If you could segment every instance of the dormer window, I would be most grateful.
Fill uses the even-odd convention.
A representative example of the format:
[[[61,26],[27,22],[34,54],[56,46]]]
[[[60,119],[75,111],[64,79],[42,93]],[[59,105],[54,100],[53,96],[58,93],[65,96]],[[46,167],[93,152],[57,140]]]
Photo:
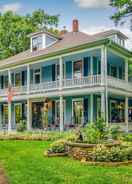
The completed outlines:
[[[47,48],[45,47],[49,47],[55,43],[60,39],[62,38],[60,37],[59,37],[49,32],[45,31],[41,31],[39,32],[30,34],[29,36],[31,40],[31,46],[30,44],[31,48],[31,52],[37,51]]]
[[[33,37],[32,40],[32,51],[37,51],[42,49],[43,47],[43,40],[42,36],[36,36],[38,37]]]

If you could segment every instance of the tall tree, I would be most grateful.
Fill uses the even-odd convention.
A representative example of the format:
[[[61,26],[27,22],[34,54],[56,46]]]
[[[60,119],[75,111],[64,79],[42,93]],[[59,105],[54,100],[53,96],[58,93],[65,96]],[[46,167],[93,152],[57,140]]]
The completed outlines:
[[[46,14],[44,11],[45,10],[38,9],[40,10],[35,11],[31,14],[24,16],[19,15],[12,13],[14,12],[9,11],[3,14],[0,14],[0,59],[3,59],[16,54],[25,50],[29,48],[29,37],[28,39],[27,35],[33,32],[38,31],[44,29],[51,30],[56,33],[58,22],[59,20],[58,15],[54,16]]]
[[[111,0],[111,6],[115,8],[116,8],[116,10],[114,14],[111,18],[113,19],[116,24],[120,23],[123,24],[127,23],[127,25],[129,24],[131,31],[132,29],[132,0]]]

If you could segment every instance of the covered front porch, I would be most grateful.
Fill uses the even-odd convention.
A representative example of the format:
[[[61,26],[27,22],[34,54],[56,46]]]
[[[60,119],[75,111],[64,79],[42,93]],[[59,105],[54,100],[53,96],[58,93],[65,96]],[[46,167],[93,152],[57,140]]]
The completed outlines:
[[[117,124],[122,126],[126,130],[131,129],[132,115],[132,99],[128,98],[124,96],[119,96],[111,94],[108,94],[108,99],[106,102],[106,97],[104,92],[100,92],[98,93],[92,93],[87,95],[67,96],[49,97],[48,100],[48,109],[47,116],[48,126],[47,130],[66,130],[77,127],[80,125],[86,125],[87,123],[94,122],[100,118],[103,118],[109,126],[110,125]],[[26,121],[27,130],[37,130],[44,129],[43,111],[44,103],[44,98],[35,98],[30,100],[16,101],[12,102],[9,107],[9,104],[4,102],[0,104],[0,129],[16,130],[17,124],[22,121]]]

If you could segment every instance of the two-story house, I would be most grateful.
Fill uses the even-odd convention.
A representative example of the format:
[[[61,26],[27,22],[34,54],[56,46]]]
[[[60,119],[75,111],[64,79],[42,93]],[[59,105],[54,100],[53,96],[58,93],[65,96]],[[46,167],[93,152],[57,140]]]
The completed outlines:
[[[73,20],[71,32],[63,32],[62,36],[57,36],[46,31],[37,32],[29,35],[31,42],[30,49],[7,59],[0,61],[0,125],[1,129],[5,124],[9,131],[16,129],[16,124],[20,122],[20,120],[26,120],[27,126],[27,130],[38,129],[42,129],[42,110],[44,103],[44,99],[48,97],[48,125],[51,130],[57,129],[64,130],[80,125],[96,121],[98,118],[102,117],[106,121],[107,125],[116,124],[121,125],[126,130],[131,129],[132,121],[132,85],[128,79],[128,63],[132,61],[132,53],[125,48],[125,42],[127,38],[121,31],[111,30],[92,35],[85,34],[79,31],[79,25],[78,20]],[[13,96],[11,102],[9,99],[9,92],[12,91]]]

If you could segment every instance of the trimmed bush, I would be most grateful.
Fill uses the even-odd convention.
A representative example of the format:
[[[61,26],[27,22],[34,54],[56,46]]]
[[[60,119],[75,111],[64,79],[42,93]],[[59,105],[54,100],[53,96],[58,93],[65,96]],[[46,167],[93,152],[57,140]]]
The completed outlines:
[[[66,142],[65,140],[57,140],[59,141],[55,141],[55,142],[51,144],[50,148],[48,149],[48,153],[63,153],[67,151]]]
[[[109,130],[110,132],[110,134],[113,140],[116,140],[120,138],[121,134],[120,127],[116,125],[112,125],[114,126],[111,126]]]
[[[17,130],[18,132],[22,132],[26,130],[26,121],[25,120],[21,120],[17,125]]]
[[[91,144],[94,144],[99,143],[101,135],[101,134],[97,128],[96,128],[94,124],[90,124],[82,130],[83,142]]]
[[[131,152],[132,150],[131,149],[127,151],[128,150],[122,147],[116,146],[118,147],[113,147],[109,149],[104,146],[105,145],[97,145],[93,152],[92,151],[91,157],[93,161],[100,162],[121,162],[129,160],[131,160],[130,157],[132,156],[130,156],[132,152]],[[129,154],[129,159],[128,157]]]

